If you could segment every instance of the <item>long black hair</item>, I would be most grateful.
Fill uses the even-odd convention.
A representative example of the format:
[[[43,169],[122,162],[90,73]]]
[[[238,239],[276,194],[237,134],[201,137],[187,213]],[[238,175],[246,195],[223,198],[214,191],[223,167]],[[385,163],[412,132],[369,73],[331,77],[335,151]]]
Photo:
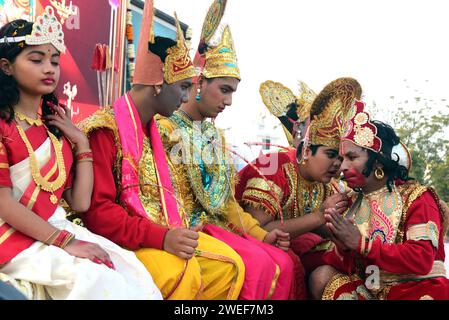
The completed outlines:
[[[391,193],[394,181],[398,179],[404,181],[412,180],[408,175],[409,173],[407,168],[399,164],[399,159],[395,160],[391,158],[393,147],[400,143],[400,139],[396,134],[393,128],[389,125],[381,121],[373,120],[372,123],[377,127],[377,135],[382,141],[381,151],[377,153],[371,150],[367,149],[368,153],[368,160],[365,166],[363,173],[367,178],[370,175],[374,168],[375,161],[383,165],[383,170],[388,179],[387,180],[386,185]]]
[[[0,69],[0,118],[4,119],[8,122],[11,122],[14,118],[14,107],[19,103],[20,95],[18,84],[14,78],[14,77],[6,74]],[[32,32],[33,23],[21,19],[10,22],[0,29],[0,38],[16,37],[20,37],[28,35]],[[0,43],[0,59],[7,59],[10,63],[14,63],[17,57],[28,45],[23,40],[22,42],[10,43]],[[53,114],[51,107],[46,103],[50,102],[58,106],[58,99],[53,92],[42,97],[42,117]],[[49,125],[48,129],[59,138],[62,134],[56,127]]]

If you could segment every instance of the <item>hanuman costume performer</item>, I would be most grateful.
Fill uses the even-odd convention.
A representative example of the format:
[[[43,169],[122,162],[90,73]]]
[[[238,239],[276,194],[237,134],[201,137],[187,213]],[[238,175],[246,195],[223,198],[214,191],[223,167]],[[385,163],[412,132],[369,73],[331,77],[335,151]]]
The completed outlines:
[[[198,93],[195,101],[183,106],[169,118],[161,119],[159,123],[164,129],[164,141],[168,154],[179,160],[175,168],[184,193],[195,195],[193,201],[186,206],[189,222],[194,225],[202,222],[204,232],[228,244],[242,257],[246,267],[245,280],[239,299],[288,299],[292,283],[293,264],[288,255],[281,250],[263,241],[272,238],[275,242],[277,230],[267,237],[268,232],[259,227],[259,223],[241,208],[233,195],[235,170],[229,153],[226,149],[223,134],[206,118],[218,115],[211,109],[217,106],[209,101],[218,96],[224,96],[223,101],[218,102],[228,105],[232,102],[226,99],[236,90],[240,77],[236,56],[229,26],[219,28],[226,1],[217,0],[212,5],[205,20],[199,50],[194,63],[202,70],[196,84]],[[198,121],[194,121],[192,113],[198,116]],[[193,110],[190,115],[186,110]]]
[[[323,299],[424,299],[449,299],[449,281],[446,277],[444,262],[445,256],[443,239],[447,230],[448,216],[442,207],[434,190],[408,178],[408,169],[401,164],[402,157],[407,155],[396,150],[400,142],[394,131],[390,126],[378,121],[371,122],[369,114],[364,109],[364,103],[357,101],[353,107],[351,120],[347,124],[344,138],[342,139],[341,152],[343,157],[342,170],[349,186],[358,191],[352,197],[353,204],[345,218],[327,210],[326,219],[336,244],[324,257],[326,262],[338,270],[324,289]]]
[[[176,18],[177,32],[177,41],[167,49],[157,44],[170,42],[170,38],[152,37],[153,1],[147,0],[145,5],[135,73],[132,89],[115,103],[113,107],[101,110],[84,122],[83,128],[89,135],[93,151],[95,183],[92,206],[83,219],[87,226],[117,243],[133,250],[152,275],[165,299],[237,299],[243,282],[245,268],[238,254],[224,243],[201,232],[195,232],[196,238],[187,239],[189,247],[175,255],[166,250],[167,242],[170,234],[178,235],[179,228],[190,232],[184,205],[190,199],[180,197],[183,185],[179,182],[169,158],[166,158],[156,122],[153,116],[146,126],[140,114],[150,110],[149,104],[159,106],[157,112],[169,116],[182,102],[188,100],[188,88],[191,84],[191,78],[196,75],[179,23]],[[148,105],[143,104],[139,106],[132,98],[133,92],[155,88],[152,95],[151,91],[143,95]],[[180,82],[186,95],[180,99],[178,89]],[[169,105],[170,98],[176,107]],[[152,52],[159,52],[158,56]]]
[[[320,209],[328,203],[341,201],[335,193],[337,187],[330,181],[337,175],[341,161],[338,156],[339,143],[343,128],[343,120],[354,99],[361,96],[361,88],[358,82],[351,78],[339,78],[326,86],[317,96],[303,83],[298,103],[298,119],[303,123],[310,119],[303,141],[299,144],[298,149],[272,153],[260,157],[239,172],[239,182],[236,189],[236,198],[243,203],[245,209],[258,219],[265,229],[280,228],[290,233],[292,239],[291,248],[299,256],[307,274],[322,263],[322,255],[330,244],[318,234],[325,235],[320,228],[325,223],[323,214]],[[288,89],[278,83],[268,81],[261,85],[261,95],[268,109],[284,123],[281,116],[288,115],[285,106],[293,99]],[[340,185],[338,189],[345,188]]]

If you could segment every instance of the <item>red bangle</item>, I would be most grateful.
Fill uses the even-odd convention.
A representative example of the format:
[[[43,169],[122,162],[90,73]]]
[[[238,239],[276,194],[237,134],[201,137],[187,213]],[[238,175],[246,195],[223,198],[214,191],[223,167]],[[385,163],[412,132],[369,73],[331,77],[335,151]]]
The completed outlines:
[[[84,152],[77,155],[76,156],[76,161],[78,161],[88,158],[92,159],[93,158],[93,154],[90,150],[90,152]]]
[[[62,230],[51,244],[57,247],[64,249],[67,245],[74,237],[75,236],[71,233],[65,230]]]
[[[362,236],[357,249],[360,254],[364,256],[367,256],[371,248],[370,243],[372,243],[370,239],[371,238],[365,237],[367,236]]]

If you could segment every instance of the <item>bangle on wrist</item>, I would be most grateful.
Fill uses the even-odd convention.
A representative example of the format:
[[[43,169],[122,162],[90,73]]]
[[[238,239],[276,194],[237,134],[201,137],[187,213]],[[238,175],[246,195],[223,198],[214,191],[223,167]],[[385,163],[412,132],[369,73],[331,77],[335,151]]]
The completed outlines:
[[[366,244],[365,237],[363,236],[361,236],[359,242],[357,250],[360,254],[364,255],[365,251]]]
[[[92,153],[92,150],[89,148],[85,148],[87,149],[76,150],[76,151],[75,155],[77,156],[84,153]]]
[[[92,151],[85,151],[87,152],[78,153],[75,158],[77,162],[78,162],[84,159],[93,159],[93,156]]]
[[[88,162],[93,162],[93,158],[83,158],[85,159],[78,160],[77,163]]]
[[[48,245],[51,245],[52,241],[51,241],[55,236],[56,234],[60,232],[60,231],[61,230],[57,229],[53,232],[52,233],[45,241],[42,242]]]
[[[75,238],[74,234],[71,233],[65,230],[61,230],[58,235],[54,241],[50,244],[60,248],[63,249],[67,246],[70,241]]]
[[[372,240],[369,238],[365,236],[361,236],[361,238],[358,247],[358,251],[361,255],[366,256],[368,255],[371,250],[372,244]]]

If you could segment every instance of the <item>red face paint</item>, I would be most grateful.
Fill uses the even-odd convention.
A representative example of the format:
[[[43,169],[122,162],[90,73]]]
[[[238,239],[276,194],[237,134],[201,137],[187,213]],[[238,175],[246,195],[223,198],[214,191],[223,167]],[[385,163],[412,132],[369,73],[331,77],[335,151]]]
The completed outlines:
[[[366,178],[364,175],[353,168],[350,169],[344,172],[344,174],[345,180],[350,188],[363,187],[366,183]]]

